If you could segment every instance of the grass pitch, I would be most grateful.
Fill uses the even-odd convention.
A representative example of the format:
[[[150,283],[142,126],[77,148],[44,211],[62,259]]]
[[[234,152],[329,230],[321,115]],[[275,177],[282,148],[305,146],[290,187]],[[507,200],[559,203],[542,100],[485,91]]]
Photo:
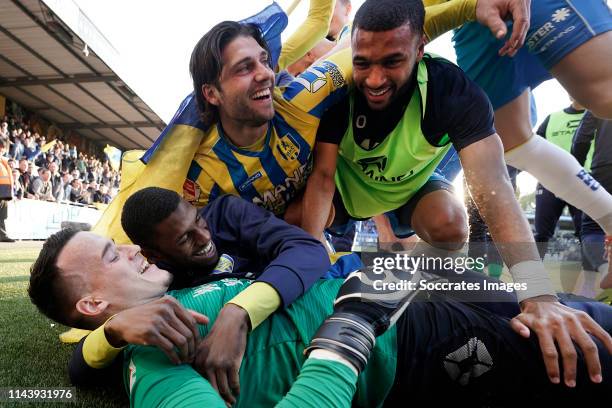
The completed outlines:
[[[27,289],[29,278],[29,269],[41,248],[42,242],[23,242],[11,244],[0,244],[0,387],[70,387],[67,371],[67,363],[74,347],[60,342],[58,336],[68,328],[54,323],[39,313],[31,303],[27,295]],[[124,389],[119,387],[109,388],[77,389],[75,404],[42,402],[29,404],[0,402],[1,407],[7,406],[26,407],[34,406],[51,407],[128,407],[129,403]]]

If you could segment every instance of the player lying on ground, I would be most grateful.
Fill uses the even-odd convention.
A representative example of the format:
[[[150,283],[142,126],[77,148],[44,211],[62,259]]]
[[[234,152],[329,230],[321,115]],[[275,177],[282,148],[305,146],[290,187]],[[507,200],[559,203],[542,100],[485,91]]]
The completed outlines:
[[[225,196],[198,211],[172,191],[153,187],[138,191],[127,201],[122,214],[123,225],[132,241],[141,246],[143,254],[160,267],[172,270],[174,277],[183,279],[190,277],[193,285],[229,277],[256,278],[269,262],[260,260],[266,251],[257,255],[252,246],[258,241],[262,248],[269,247],[263,242],[279,242],[280,253],[287,251],[287,247],[313,255],[310,240],[303,240],[304,232],[283,222],[251,204],[231,196]],[[106,383],[112,378],[121,358],[109,365],[116,356],[122,357],[119,347],[126,343],[156,345],[175,360],[179,360],[171,348],[177,347],[183,360],[191,363],[195,347],[195,368],[207,378],[227,377],[229,388],[218,390],[229,400],[239,385],[228,379],[236,379],[244,351],[248,331],[240,318],[230,319],[226,309],[260,283],[256,282],[224,307],[209,335],[196,347],[195,323],[181,307],[174,303],[156,302],[142,310],[137,308],[121,312],[96,330],[75,349],[69,370],[72,381],[77,385]],[[472,302],[490,313],[509,319],[521,312],[515,294],[499,289],[475,292],[451,291],[445,294],[457,300]],[[584,302],[570,299],[565,304],[575,309],[586,311],[593,319],[607,330],[612,330],[612,316],[606,320],[609,308],[596,302]],[[453,271],[445,271],[444,278],[459,284],[463,282],[492,286],[498,285],[503,282],[466,270],[460,276]],[[354,254],[341,257],[324,276],[343,277],[360,267],[360,260]],[[245,305],[257,310],[260,303],[270,313],[278,307],[272,300],[279,295],[264,292],[257,298],[258,302]],[[200,250],[212,242],[221,259],[214,268],[210,265],[210,258],[199,256]],[[250,327],[255,328],[265,317],[254,315]],[[438,250],[435,256],[446,257],[448,253]],[[312,268],[317,264],[316,259],[306,261]],[[419,248],[430,252],[435,249]],[[228,323],[220,324],[224,318]],[[183,237],[190,237],[186,243]]]

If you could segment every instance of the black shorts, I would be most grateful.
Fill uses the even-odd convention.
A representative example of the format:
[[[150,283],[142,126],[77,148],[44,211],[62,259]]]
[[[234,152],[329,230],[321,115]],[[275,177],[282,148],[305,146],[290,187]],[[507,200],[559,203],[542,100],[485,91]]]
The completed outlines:
[[[403,206],[384,214],[388,217],[395,235],[399,238],[405,238],[415,234],[411,227],[411,218],[415,208],[419,201],[426,195],[432,192],[440,190],[445,190],[450,192],[454,192],[452,184],[441,175],[435,173]],[[336,190],[333,200],[333,204],[335,212],[334,220],[327,231],[335,236],[343,236],[353,221],[366,220],[355,218],[350,216],[345,207],[340,193]]]
[[[461,303],[438,294],[430,294],[429,301],[414,301],[397,322],[398,360],[395,384],[385,403],[386,406],[437,406],[436,403],[449,402],[457,406],[522,406],[540,402],[549,407],[554,401],[554,406],[586,406],[587,402],[605,401],[609,399],[609,388],[612,384],[612,357],[596,339],[602,367],[603,383],[595,384],[590,381],[583,358],[579,352],[576,388],[570,389],[561,385],[554,385],[548,380],[536,336],[526,340],[512,330],[508,319],[497,316],[472,304]]]

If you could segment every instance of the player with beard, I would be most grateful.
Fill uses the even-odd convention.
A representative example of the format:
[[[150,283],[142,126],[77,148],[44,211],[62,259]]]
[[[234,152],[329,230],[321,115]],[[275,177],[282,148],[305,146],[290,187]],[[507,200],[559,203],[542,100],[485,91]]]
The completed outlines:
[[[469,188],[515,281],[526,285],[527,290],[516,292],[523,311],[512,320],[513,328],[527,338],[532,330],[538,335],[550,380],[555,384],[561,380],[556,342],[559,347],[566,385],[573,385],[576,349],[573,342],[586,353],[590,347],[587,340],[592,321],[579,320],[574,312],[559,303],[538,253],[529,227],[514,196],[503,158],[502,144],[493,127],[493,113],[486,95],[457,67],[446,61],[424,54],[423,18],[425,9],[420,1],[388,0],[367,0],[356,14],[352,34],[353,77],[357,90],[326,113],[319,128],[314,170],[309,179],[304,199],[303,227],[317,238],[324,228],[323,214],[328,214],[332,203],[336,214],[332,227],[339,227],[350,218],[366,218],[387,212],[396,217],[402,229],[413,228],[424,241],[449,247],[461,245],[467,235],[463,207],[452,194],[447,182],[431,175],[452,143],[459,153]]]

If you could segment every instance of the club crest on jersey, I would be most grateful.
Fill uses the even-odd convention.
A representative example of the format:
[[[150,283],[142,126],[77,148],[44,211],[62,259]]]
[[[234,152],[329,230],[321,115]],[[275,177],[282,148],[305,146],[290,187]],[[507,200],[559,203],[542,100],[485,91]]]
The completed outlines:
[[[222,254],[220,257],[218,262],[214,269],[211,273],[211,275],[228,273],[232,273],[234,268],[234,261],[232,257],[226,254]]]
[[[187,201],[193,204],[199,200],[201,192],[201,190],[197,183],[191,180],[186,179],[183,185],[183,198]]]
[[[280,138],[276,145],[277,150],[284,159],[288,161],[295,160],[298,158],[300,151],[300,147],[298,143],[294,140],[290,134],[287,134]]]

